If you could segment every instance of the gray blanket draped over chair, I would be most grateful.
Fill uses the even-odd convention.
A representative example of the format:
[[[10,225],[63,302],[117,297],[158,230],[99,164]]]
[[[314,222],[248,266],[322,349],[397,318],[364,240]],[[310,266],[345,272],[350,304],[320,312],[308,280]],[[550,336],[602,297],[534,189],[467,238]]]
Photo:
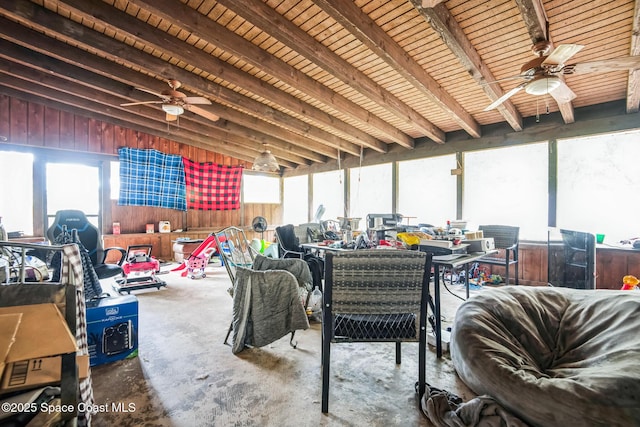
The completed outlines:
[[[253,269],[258,271],[273,270],[286,270],[293,274],[298,282],[299,287],[300,287],[307,291],[312,291],[313,279],[310,271],[306,262],[296,258],[276,259],[257,254],[253,264]]]
[[[284,270],[275,270],[259,271],[238,267],[237,272],[233,304],[233,321],[232,352],[237,353],[243,350],[247,345],[257,347],[265,346],[299,329],[308,329],[309,325],[307,317],[298,292],[298,281],[292,273]]]

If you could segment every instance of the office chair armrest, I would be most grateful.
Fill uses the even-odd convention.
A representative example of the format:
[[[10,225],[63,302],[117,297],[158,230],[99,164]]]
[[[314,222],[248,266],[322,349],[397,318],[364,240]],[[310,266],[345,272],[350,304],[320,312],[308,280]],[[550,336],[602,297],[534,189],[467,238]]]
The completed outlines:
[[[117,263],[117,265],[123,265],[127,252],[124,248],[118,247],[110,247],[104,249],[104,254],[103,258],[100,263],[101,264],[106,264],[106,260],[110,251],[119,251],[120,253],[120,258]]]

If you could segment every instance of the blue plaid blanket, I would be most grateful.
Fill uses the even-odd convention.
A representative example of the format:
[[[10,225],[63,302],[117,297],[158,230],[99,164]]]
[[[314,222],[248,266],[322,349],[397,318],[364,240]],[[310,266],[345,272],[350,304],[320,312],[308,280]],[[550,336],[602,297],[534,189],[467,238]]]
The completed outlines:
[[[119,205],[149,206],[159,207],[186,211],[186,185],[182,157],[178,155],[168,155],[152,149],[119,148],[120,170],[120,182]]]

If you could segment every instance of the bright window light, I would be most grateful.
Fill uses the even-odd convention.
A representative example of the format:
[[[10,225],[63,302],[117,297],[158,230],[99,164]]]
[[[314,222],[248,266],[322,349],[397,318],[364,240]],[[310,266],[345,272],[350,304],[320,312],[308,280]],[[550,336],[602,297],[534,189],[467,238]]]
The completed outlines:
[[[318,207],[322,204],[325,210],[321,218],[322,221],[330,220],[334,220],[345,215],[344,194],[344,183],[343,170],[332,171],[314,174],[313,177],[313,215],[317,211]]]
[[[46,167],[47,211],[50,225],[55,217],[55,213],[59,210],[75,209],[84,212],[90,222],[99,227],[98,220],[100,209],[100,172],[98,167],[77,164],[47,163]]]
[[[490,224],[520,226],[519,239],[546,241],[548,226],[548,143],[544,142],[465,153],[463,204],[463,219],[468,220],[470,226],[488,225]]]
[[[299,224],[308,222],[308,175],[302,175],[300,176],[290,177],[284,178],[283,211],[283,224]]]
[[[280,204],[280,178],[276,176],[270,176],[248,173],[244,172],[243,175],[243,199],[244,203],[265,203]]]
[[[120,182],[120,178],[119,174],[120,168],[119,161],[110,161],[110,200],[118,200],[119,198]]]
[[[366,215],[372,213],[381,214],[392,213],[392,167],[391,163],[377,165],[353,168],[349,169],[350,177],[350,206],[349,217],[356,218],[360,218],[359,227],[362,231],[366,229]]]
[[[415,225],[422,223],[437,226],[444,226],[447,220],[456,220],[456,176],[451,176],[451,169],[457,168],[455,154],[442,156],[398,162],[398,212],[408,217],[417,217],[409,223]]]
[[[27,236],[33,235],[33,155],[29,153],[2,151],[0,154],[0,183],[2,183],[2,189],[0,192],[0,216],[6,232],[19,231],[23,232]]]
[[[558,141],[558,178],[557,227],[605,235],[604,243],[613,243],[640,236],[640,198],[640,177],[637,166],[637,161],[640,157],[640,131],[607,134],[585,138]]]

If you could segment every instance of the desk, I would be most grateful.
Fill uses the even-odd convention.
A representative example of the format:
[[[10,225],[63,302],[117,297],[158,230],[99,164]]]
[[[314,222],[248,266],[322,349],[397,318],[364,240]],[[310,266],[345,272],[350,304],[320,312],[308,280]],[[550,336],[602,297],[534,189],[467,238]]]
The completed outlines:
[[[351,251],[355,249],[348,249],[337,247],[333,247],[329,245],[324,245],[316,243],[304,243],[300,245],[303,249],[307,250],[318,251],[341,252],[342,251]]]
[[[429,319],[432,326],[434,328],[436,341],[436,354],[439,359],[442,355],[442,346],[441,337],[442,333],[440,297],[440,267],[458,268],[477,261],[484,256],[499,252],[496,250],[478,253],[460,254],[433,256],[432,260],[432,264],[434,271],[434,297],[429,296],[429,304],[432,310],[434,319]],[[469,296],[469,291],[468,274],[465,274],[465,281],[467,299]]]

